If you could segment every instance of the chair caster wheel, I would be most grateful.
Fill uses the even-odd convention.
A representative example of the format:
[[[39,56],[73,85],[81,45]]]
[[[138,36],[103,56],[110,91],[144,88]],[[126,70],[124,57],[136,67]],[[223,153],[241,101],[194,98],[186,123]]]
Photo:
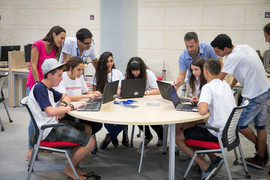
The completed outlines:
[[[12,123],[14,121],[11,119],[9,119],[9,122]]]
[[[29,169],[28,167],[27,171],[29,172],[30,167]],[[34,172],[34,169],[32,169],[32,172]]]
[[[137,137],[141,137],[141,135],[139,134],[137,134]]]
[[[246,178],[249,179],[251,179],[251,176],[248,174],[246,174]]]
[[[235,160],[233,164],[234,165],[239,165],[239,161],[237,160]]]

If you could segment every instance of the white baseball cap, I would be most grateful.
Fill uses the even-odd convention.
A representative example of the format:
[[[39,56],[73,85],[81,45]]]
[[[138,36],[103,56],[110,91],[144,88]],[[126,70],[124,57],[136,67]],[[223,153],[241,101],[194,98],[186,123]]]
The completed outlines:
[[[61,64],[54,58],[49,58],[51,59],[46,59],[43,63],[41,67],[42,67],[43,74],[45,74],[52,70],[53,70],[59,67],[64,65],[66,63]]]

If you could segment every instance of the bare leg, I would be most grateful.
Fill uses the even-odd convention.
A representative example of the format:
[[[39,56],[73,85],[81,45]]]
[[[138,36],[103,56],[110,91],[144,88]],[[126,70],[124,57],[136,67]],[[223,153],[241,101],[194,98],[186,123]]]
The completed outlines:
[[[75,168],[76,166],[78,169],[77,165],[93,148],[95,144],[95,141],[93,136],[92,135],[88,143],[85,147],[81,146],[75,150],[74,149],[73,153],[71,157],[71,160]],[[76,180],[76,178],[69,164],[68,163],[64,169],[63,168],[63,173],[67,175],[75,180]],[[79,173],[80,180],[82,180],[87,179],[84,176],[80,175],[79,171],[78,173]]]
[[[186,154],[192,158],[195,152],[192,148],[188,147],[185,143],[185,138],[183,133],[183,129],[181,133],[180,131],[176,138],[176,143],[182,151],[186,153]],[[201,169],[207,169],[209,166],[209,164],[202,159],[201,156],[198,156],[195,158],[195,162],[199,165]]]
[[[238,129],[238,131],[242,134],[248,139],[252,142],[253,142],[256,147],[257,145],[257,137],[254,133],[251,128],[247,127],[249,128],[242,129]]]
[[[259,156],[264,157],[264,154],[266,147],[267,134],[265,129],[263,130],[257,130],[257,144],[258,152],[257,152]]]

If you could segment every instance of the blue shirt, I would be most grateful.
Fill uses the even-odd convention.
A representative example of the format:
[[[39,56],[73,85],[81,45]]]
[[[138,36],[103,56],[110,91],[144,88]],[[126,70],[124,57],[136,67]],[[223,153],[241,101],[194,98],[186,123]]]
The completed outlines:
[[[193,59],[188,52],[186,48],[183,53],[180,56],[178,61],[179,63],[179,71],[184,71],[188,70],[187,78],[187,82],[189,85],[189,79],[191,75],[192,72],[190,70],[190,65],[193,60]],[[210,58],[214,58],[219,59],[219,56],[215,55],[215,54],[214,50],[210,44],[211,43],[201,42],[199,44],[199,55],[198,53],[197,57],[201,57],[205,59]]]

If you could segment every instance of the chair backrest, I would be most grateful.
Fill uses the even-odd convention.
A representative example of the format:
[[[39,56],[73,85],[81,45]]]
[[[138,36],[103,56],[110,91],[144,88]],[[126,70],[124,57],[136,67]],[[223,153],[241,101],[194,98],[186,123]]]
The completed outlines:
[[[165,80],[164,77],[165,74],[164,73],[165,69],[164,71],[164,60],[148,60],[147,59],[146,64],[151,71],[155,74],[158,79],[161,78],[164,80]]]
[[[0,83],[1,97],[0,101],[1,103],[4,99],[3,90],[2,92],[3,85],[5,80],[8,75],[8,72],[7,72],[4,74],[0,75]]]
[[[232,111],[224,128],[222,136],[222,139],[224,147],[227,147],[228,152],[229,151],[239,145],[240,142],[238,133],[237,129],[237,125],[241,114],[244,108],[248,106],[249,105],[249,101],[247,100],[245,100],[242,106],[235,107]]]
[[[32,147],[34,147],[34,143],[35,145],[38,139],[39,133],[40,132],[35,119],[31,111],[31,110],[28,105],[28,100],[29,96],[27,96],[23,98],[20,102],[22,105],[26,107],[28,111],[31,118],[32,122],[34,126],[34,134],[31,136],[30,141]]]
[[[265,69],[269,68],[270,58],[270,50],[266,50],[264,54],[264,65]]]

